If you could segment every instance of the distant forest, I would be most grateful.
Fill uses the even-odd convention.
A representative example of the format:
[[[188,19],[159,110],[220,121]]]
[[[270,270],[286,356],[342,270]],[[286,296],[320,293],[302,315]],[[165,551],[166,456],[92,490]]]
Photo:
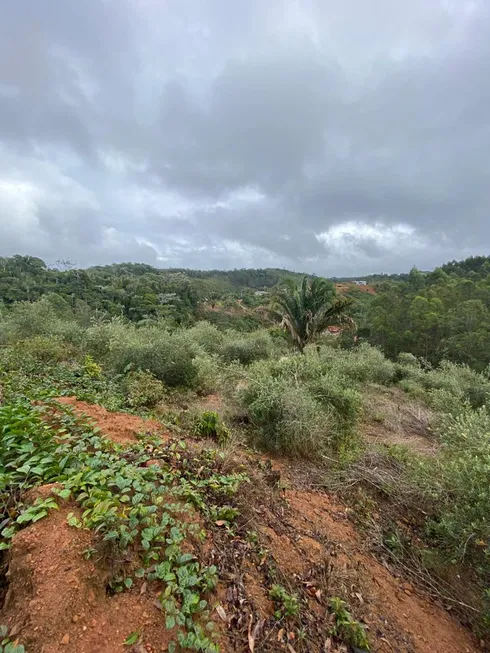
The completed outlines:
[[[40,258],[17,255],[0,259],[0,318],[24,302],[49,301],[59,312],[70,313],[80,320],[119,317],[136,323],[163,320],[177,328],[205,319],[222,328],[253,330],[264,325],[255,308],[268,301],[268,295],[286,281],[299,282],[304,275],[280,269],[245,269],[226,271],[216,270],[158,269],[146,264],[126,263],[72,270],[69,264],[49,268]],[[402,352],[409,352],[431,364],[436,364],[444,359],[467,364],[481,372],[490,366],[490,257],[479,256],[448,263],[430,272],[422,272],[414,268],[406,274],[388,275],[374,275],[363,277],[376,290],[374,295],[363,293],[353,285],[346,293],[352,300],[350,311],[355,321],[359,338],[378,346],[392,359]],[[342,339],[343,346],[353,346],[354,338]],[[349,281],[345,277],[331,281]],[[269,291],[265,295],[256,291]]]

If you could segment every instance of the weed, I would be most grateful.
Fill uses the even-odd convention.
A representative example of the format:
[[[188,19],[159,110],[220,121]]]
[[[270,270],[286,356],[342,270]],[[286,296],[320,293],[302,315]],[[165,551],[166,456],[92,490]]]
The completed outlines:
[[[85,357],[83,366],[85,374],[89,377],[93,379],[99,379],[102,374],[102,367],[98,363],[97,364],[89,353]]]
[[[161,599],[168,629],[178,628],[176,635],[180,648],[216,653],[206,596],[216,585],[216,568],[203,566],[192,554],[183,551],[184,542],[195,537],[203,538],[201,525],[192,517],[194,509],[200,510],[207,519],[223,518],[233,520],[237,510],[226,504],[221,508],[215,502],[223,502],[234,494],[244,479],[243,475],[223,475],[214,471],[213,466],[218,464],[216,452],[205,453],[198,461],[182,455],[186,445],[176,442],[164,445],[155,438],[143,438],[136,444],[123,450],[100,437],[97,430],[77,419],[67,407],[32,406],[23,400],[0,408],[0,430],[3,436],[0,447],[0,491],[5,507],[2,517],[2,548],[7,548],[15,532],[24,525],[41,519],[58,507],[55,498],[39,499],[31,506],[23,506],[20,491],[42,483],[55,482],[63,486],[55,491],[61,499],[73,498],[81,509],[81,517],[69,514],[67,523],[76,528],[84,527],[92,529],[116,559],[126,559],[130,551],[141,551],[141,566],[135,577],[161,580],[166,584]],[[124,567],[116,569],[109,584],[112,591],[119,592],[131,589],[135,580]],[[161,458],[162,466],[146,467],[145,462],[155,456]],[[91,556],[96,552],[92,547],[85,554]],[[207,629],[202,629],[201,622],[208,623]]]
[[[25,649],[23,645],[18,644],[17,640],[13,641],[8,637],[8,627],[3,624],[0,628],[0,653],[25,653]]]
[[[286,589],[282,585],[274,584],[269,591],[269,595],[276,605],[276,609],[274,613],[275,619],[280,619],[283,617],[295,617],[299,614],[300,608],[300,603],[297,595],[288,593]]]
[[[364,650],[369,651],[370,647],[365,628],[362,624],[354,619],[347,608],[347,603],[338,597],[332,597],[329,602],[329,606],[332,614],[333,622],[331,629],[331,634],[347,644]]]
[[[200,416],[195,427],[195,433],[201,437],[208,437],[216,440],[221,444],[225,443],[230,438],[230,431],[223,423],[218,413],[211,411],[205,411]]]

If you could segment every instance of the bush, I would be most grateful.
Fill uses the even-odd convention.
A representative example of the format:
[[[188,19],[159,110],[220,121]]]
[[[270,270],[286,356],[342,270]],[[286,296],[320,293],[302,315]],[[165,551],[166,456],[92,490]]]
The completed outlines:
[[[112,339],[110,343],[109,361],[116,373],[124,373],[130,370],[135,371],[139,370],[151,372],[155,377],[169,386],[192,387],[195,382],[197,374],[197,369],[194,363],[194,352],[192,347],[183,332],[178,331],[173,334],[154,328],[126,329],[122,338],[116,340]]]
[[[375,383],[387,385],[393,382],[395,378],[395,365],[385,357],[383,353],[378,349],[367,344],[363,343],[359,347],[349,350],[340,350],[329,347],[321,347],[318,355],[321,361],[329,368],[336,371],[339,376],[345,376],[359,383]],[[309,355],[313,355],[313,351],[311,347],[309,348]]]
[[[75,354],[73,347],[66,343],[58,336],[44,336],[38,335],[17,343],[11,346],[11,350],[13,355],[18,357],[18,364],[21,369],[28,359],[41,363],[53,363],[67,360]]]
[[[223,333],[215,326],[206,321],[200,321],[186,332],[187,337],[191,343],[195,343],[208,354],[218,354],[220,351],[223,339]]]
[[[195,390],[202,395],[208,395],[217,392],[220,388],[222,383],[221,379],[222,375],[223,363],[221,359],[215,355],[199,354],[194,358],[194,365],[196,369],[196,377],[194,383]]]
[[[400,352],[397,357],[397,361],[400,365],[415,368],[421,368],[420,363],[418,359],[412,353],[406,352]]]
[[[150,372],[142,371],[136,371],[128,374],[125,379],[123,384],[128,405],[135,408],[144,407],[152,408],[164,397],[165,389],[163,383],[155,378]]]
[[[270,353],[272,344],[270,337],[267,333],[256,332],[248,335],[242,336],[232,331],[226,332],[224,341],[219,353],[226,363],[237,361],[243,365],[248,365],[255,361],[267,358]]]
[[[10,333],[9,340],[16,340],[28,338],[37,335],[47,335],[52,333],[54,324],[58,320],[54,307],[45,296],[34,303],[22,302],[13,305],[6,317]]]
[[[448,415],[442,419],[437,429],[444,447],[441,455],[429,461],[422,461],[418,469],[419,475],[418,479],[426,488],[434,503],[434,517],[431,523],[431,533],[440,540],[441,545],[456,555],[469,555],[471,551],[482,557],[483,552],[490,553],[490,521],[488,517],[488,507],[490,503],[490,415],[483,407],[476,411],[466,407],[458,416]]]
[[[348,377],[342,376],[321,360],[315,353],[304,355],[295,355],[254,363],[242,374],[244,380],[237,394],[239,408],[254,426],[258,444],[266,449],[292,455],[313,456],[320,454],[329,446],[345,446],[354,443],[355,428],[361,413],[361,396]],[[241,373],[238,367],[235,372]]]
[[[111,343],[120,339],[123,340],[127,338],[129,333],[135,331],[134,325],[126,325],[121,318],[114,318],[108,322],[96,322],[86,330],[83,341],[83,346],[84,350],[92,355],[96,360],[102,360],[109,354],[111,347]]]
[[[254,427],[257,444],[265,450],[296,456],[315,457],[325,450],[330,441],[329,423],[332,422],[327,413],[304,388],[291,386],[290,380],[265,377],[260,384],[252,382],[242,392],[242,401],[250,420]]]

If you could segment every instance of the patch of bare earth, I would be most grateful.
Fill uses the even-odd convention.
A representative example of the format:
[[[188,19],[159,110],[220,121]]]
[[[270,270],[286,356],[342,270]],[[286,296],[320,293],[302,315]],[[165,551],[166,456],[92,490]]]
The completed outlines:
[[[68,525],[67,516],[71,512],[80,517],[77,505],[63,502],[60,509],[51,511],[47,517],[21,531],[14,537],[7,572],[8,590],[1,612],[1,622],[7,624],[12,637],[18,637],[30,653],[56,653],[63,650],[69,653],[164,653],[175,633],[166,629],[164,616],[157,598],[164,588],[158,581],[148,583],[137,579],[131,590],[113,594],[106,591],[115,565],[125,563],[104,555],[94,534],[86,529],[79,529]],[[46,485],[29,493],[30,500],[49,495],[54,485]],[[134,646],[123,645],[126,639],[133,632],[140,632],[139,642]],[[195,541],[187,541],[185,550],[200,555]],[[218,633],[223,652],[227,650],[226,635]],[[86,552],[91,548],[96,552],[88,559]],[[223,623],[215,619],[219,631]]]
[[[291,490],[286,493],[291,512],[288,521],[298,539],[291,548],[303,555],[303,574],[319,566],[319,559],[326,570],[327,583],[331,585],[330,590],[341,589],[368,627],[373,643],[373,650],[382,652],[395,651],[402,653],[462,653],[480,650],[472,636],[442,609],[432,603],[428,597],[419,595],[415,589],[393,576],[392,572],[364,551],[362,540],[352,525],[348,522],[345,508],[336,504],[326,495],[317,493]],[[279,560],[285,556],[285,541],[281,540],[281,551],[276,554]],[[322,551],[308,544],[310,539],[322,544]]]
[[[154,605],[156,595],[148,592],[141,594],[139,588],[110,597],[106,592],[108,572],[83,556],[84,552],[93,545],[90,531],[69,527],[66,519],[69,512],[77,512],[76,506],[66,506],[50,513],[48,517],[25,529],[14,537],[8,573],[9,587],[1,619],[24,644],[30,653],[54,653],[61,651],[76,653],[118,653],[129,648],[122,644],[131,631],[141,630],[146,651],[165,651],[169,640],[169,634],[166,630],[162,613]]]
[[[100,429],[102,434],[114,442],[121,444],[131,443],[137,441],[136,434],[141,433],[157,433],[162,436],[162,425],[156,421],[152,420],[147,420],[134,415],[123,413],[111,412],[101,406],[77,400],[76,397],[60,397],[56,400],[60,403],[71,406],[78,415],[85,415],[95,422]]]

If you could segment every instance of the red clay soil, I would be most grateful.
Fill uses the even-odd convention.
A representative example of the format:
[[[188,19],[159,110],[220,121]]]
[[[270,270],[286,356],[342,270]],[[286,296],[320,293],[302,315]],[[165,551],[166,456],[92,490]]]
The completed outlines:
[[[59,651],[70,653],[118,653],[129,648],[122,645],[129,633],[142,629],[144,643],[149,645],[140,651],[166,651],[170,633],[165,628],[163,613],[153,605],[156,597],[148,592],[141,595],[138,588],[111,597],[106,594],[107,574],[91,561],[84,558],[83,552],[93,544],[90,531],[69,527],[66,520],[68,512],[78,512],[75,506],[66,506],[57,511],[52,511],[47,518],[23,530],[14,538],[8,574],[10,584],[2,614],[2,622],[7,623],[13,635],[19,635],[29,653],[55,653]]]
[[[84,551],[93,545],[92,534],[86,530],[69,527],[66,520],[69,511],[77,512],[76,506],[64,504],[44,519],[24,529],[14,537],[8,572],[9,588],[1,617],[30,653],[121,653],[165,652],[169,639],[162,612],[155,604],[156,589],[137,583],[131,590],[111,597],[105,592],[109,571],[102,560],[85,560]],[[373,652],[383,653],[476,653],[481,650],[474,638],[444,610],[419,591],[401,580],[369,554],[360,536],[348,520],[346,508],[322,493],[290,489],[283,492],[287,503],[280,518],[271,512],[268,505],[254,505],[261,542],[270,552],[280,572],[302,586],[321,588],[322,598],[339,594],[347,599],[355,615],[367,624]],[[160,424],[125,414],[116,414],[71,398],[60,399],[94,419],[106,435],[118,442],[132,442],[137,432],[160,429]],[[246,596],[256,615],[265,619],[272,610],[261,567],[246,558],[243,567]],[[316,604],[313,592],[311,609],[317,617],[311,627],[327,630],[325,602]],[[130,633],[142,630],[142,645],[136,648],[124,647],[123,642]],[[222,632],[221,652],[246,650],[230,646]],[[36,490],[45,493],[51,490],[46,487]],[[278,642],[277,651],[287,650]],[[282,474],[287,475],[284,466],[279,465]],[[260,650],[260,642],[256,641],[256,653]],[[214,551],[213,541],[206,546]]]
[[[475,653],[482,650],[470,633],[449,616],[447,612],[433,603],[429,598],[421,595],[411,586],[396,578],[391,571],[365,552],[359,535],[348,521],[345,508],[337,505],[325,494],[288,490],[286,496],[291,511],[277,530],[289,529],[288,534],[274,532],[271,528],[261,529],[268,539],[268,545],[277,564],[282,571],[296,574],[305,580],[322,565],[329,571],[332,588],[342,586],[350,595],[349,602],[368,625],[374,651],[404,653]]]
[[[96,423],[104,436],[119,444],[135,442],[137,433],[158,433],[162,436],[162,425],[153,420],[146,420],[137,416],[124,413],[120,413],[110,412],[101,406],[77,400],[76,397],[60,397],[56,400],[61,403],[72,406],[76,413],[87,416]]]

